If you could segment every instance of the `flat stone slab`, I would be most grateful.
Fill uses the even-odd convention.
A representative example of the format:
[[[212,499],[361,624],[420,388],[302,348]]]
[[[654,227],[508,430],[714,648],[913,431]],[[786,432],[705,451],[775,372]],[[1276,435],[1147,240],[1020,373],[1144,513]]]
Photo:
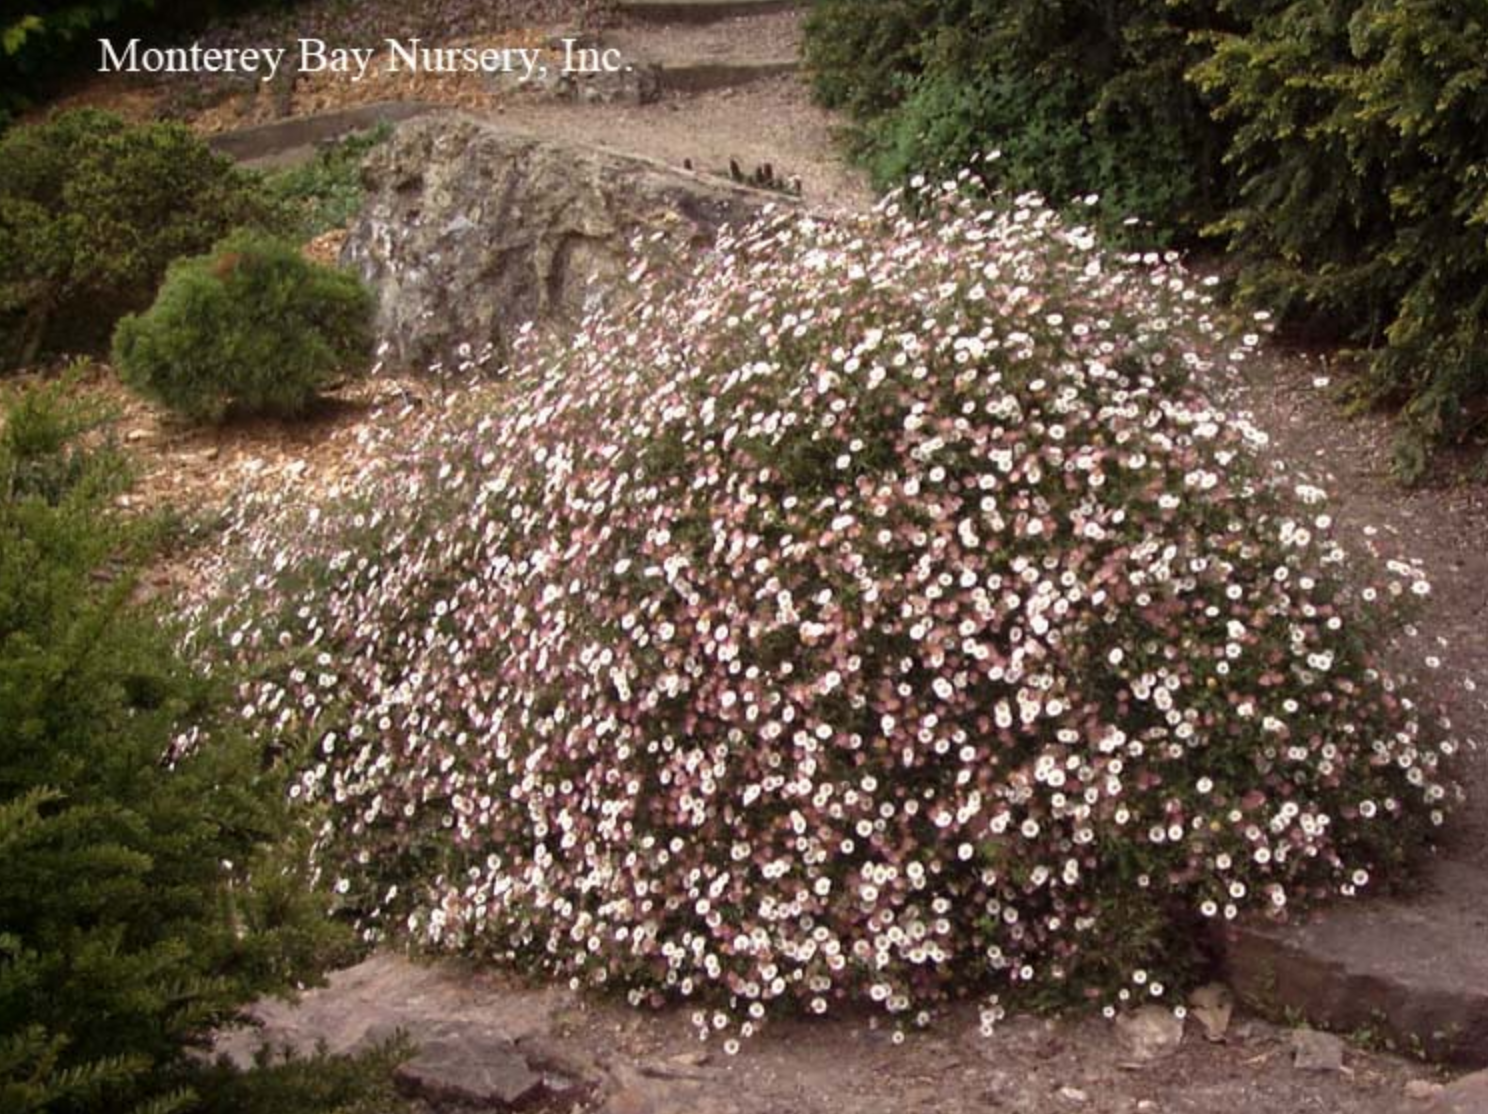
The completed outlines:
[[[430,1026],[420,1034],[417,1054],[395,1070],[395,1081],[404,1092],[440,1104],[461,1104],[499,1110],[519,1110],[540,1100],[548,1093],[542,1076],[532,1069],[523,1053],[497,1029],[477,1023],[452,1022]]]
[[[797,10],[805,6],[802,0],[621,0],[619,10],[622,15],[637,19],[659,22],[706,22]]]
[[[658,77],[661,89],[667,92],[694,94],[747,85],[754,82],[797,73],[800,68],[799,59],[783,58],[777,60],[735,63],[705,61],[693,62],[664,62],[659,66]]]
[[[1471,894],[1482,893],[1488,882],[1468,867],[1456,872],[1446,863],[1433,872],[1438,890],[1415,900],[1366,900],[1323,910],[1305,922],[1287,925],[1255,922],[1225,926],[1222,942],[1227,977],[1241,998],[1264,1013],[1296,1012],[1317,1026],[1343,1033],[1366,1031],[1388,1038],[1399,1051],[1467,1067],[1488,1067],[1488,916]]]
[[[321,145],[386,124],[392,124],[424,115],[437,109],[437,105],[414,101],[390,101],[359,106],[341,111],[299,117],[224,133],[211,137],[207,144],[214,150],[251,169],[274,169],[309,161]]]
[[[396,954],[384,953],[330,976],[327,986],[306,992],[294,1002],[270,998],[254,1005],[248,1013],[248,1024],[217,1033],[210,1052],[245,1070],[253,1065],[260,1050],[310,1057],[321,1047],[331,1054],[353,1054],[370,1049],[402,1032],[421,1048],[428,1039],[447,1059],[456,1033],[494,1048],[547,1037],[556,1015],[570,1006],[574,998],[566,989],[509,987],[456,964],[419,964]]]

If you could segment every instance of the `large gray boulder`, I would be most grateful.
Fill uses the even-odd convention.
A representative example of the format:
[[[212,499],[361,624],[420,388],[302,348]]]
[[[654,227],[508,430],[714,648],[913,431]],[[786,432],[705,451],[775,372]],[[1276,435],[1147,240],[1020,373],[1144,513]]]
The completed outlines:
[[[370,283],[378,297],[378,330],[387,364],[423,369],[439,362],[447,372],[464,363],[498,364],[509,340],[523,323],[570,325],[603,299],[624,298],[631,242],[638,234],[662,232],[661,248],[671,254],[706,247],[726,223],[748,221],[769,205],[791,204],[780,196],[605,149],[550,141],[453,112],[408,121],[370,157],[365,173],[369,199],[341,254]]]

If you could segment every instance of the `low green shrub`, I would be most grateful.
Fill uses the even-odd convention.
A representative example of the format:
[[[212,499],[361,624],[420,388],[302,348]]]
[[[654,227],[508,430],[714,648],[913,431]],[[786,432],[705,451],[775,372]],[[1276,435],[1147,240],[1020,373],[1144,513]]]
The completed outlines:
[[[306,260],[292,244],[250,233],[229,236],[212,254],[178,262],[170,270],[156,303],[146,313],[121,320],[114,339],[114,360],[126,384],[192,420],[217,420],[233,407],[242,412],[292,416],[303,412],[334,375],[362,371],[370,355],[372,298],[354,275]]]
[[[148,306],[168,265],[179,257],[203,252],[237,226],[274,226],[277,215],[253,178],[240,172],[180,124],[131,125],[95,109],[61,114],[44,123],[17,128],[0,137],[0,368],[31,363],[38,355],[55,350],[87,351],[103,346],[119,316]]]
[[[1404,406],[1405,425],[1397,445],[1396,470],[1408,479],[1422,475],[1434,446],[1472,436],[1488,416],[1488,158],[1488,17],[1480,7],[1436,0],[1381,3],[1369,0],[1300,1],[1276,4],[1245,34],[1226,37],[1195,76],[1217,99],[1218,111],[1236,130],[1229,161],[1238,182],[1238,203],[1219,225],[1241,265],[1241,294],[1369,349],[1360,398]]]
[[[286,798],[283,770],[265,767],[262,750],[221,719],[225,681],[204,679],[181,659],[174,636],[131,603],[134,564],[148,552],[152,530],[114,517],[104,487],[85,479],[46,497],[8,487],[0,492],[0,862],[0,1108],[11,1114],[182,1110],[191,1092],[188,1046],[260,993],[287,989],[345,947],[308,882],[307,854]],[[12,412],[0,450],[0,474],[9,473],[17,426]],[[66,422],[65,416],[24,419],[21,429]],[[25,444],[33,460],[48,436]]]
[[[324,148],[311,162],[269,174],[264,182],[267,195],[284,209],[287,222],[298,240],[307,241],[327,232],[349,225],[361,210],[366,196],[360,169],[368,153],[391,135],[391,127],[383,125]]]
[[[100,494],[120,489],[127,481],[128,467],[110,440],[85,449],[78,443],[81,436],[91,433],[107,421],[108,415],[102,406],[79,400],[72,392],[74,378],[70,375],[46,384],[24,388],[0,416],[0,499],[42,498],[54,504],[82,483],[91,483]]]

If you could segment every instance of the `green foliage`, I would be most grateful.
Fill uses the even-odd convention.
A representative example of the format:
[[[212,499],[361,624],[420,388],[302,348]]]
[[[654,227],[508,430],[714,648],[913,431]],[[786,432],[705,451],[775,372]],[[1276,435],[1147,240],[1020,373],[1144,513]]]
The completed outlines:
[[[265,181],[265,190],[269,198],[284,210],[295,235],[305,242],[329,231],[348,226],[362,209],[365,195],[360,169],[368,153],[391,135],[391,128],[384,124],[375,129],[350,137],[319,152],[311,162],[270,174]]]
[[[24,0],[10,0],[0,7],[0,123],[10,111],[24,103],[24,95],[58,58],[69,56],[89,33],[126,14],[130,9],[148,7],[153,0],[67,0],[46,4]]]
[[[1298,0],[1269,6],[1246,35],[1224,38],[1196,76],[1218,99],[1218,111],[1237,128],[1229,160],[1239,180],[1239,204],[1219,225],[1242,264],[1241,293],[1252,300],[1269,302],[1371,348],[1362,399],[1404,405],[1406,425],[1397,448],[1396,469],[1408,479],[1421,475],[1433,446],[1469,435],[1482,424],[1488,387],[1488,56],[1488,15],[1479,7],[1440,0]]]
[[[133,567],[149,552],[151,528],[111,516],[97,472],[110,463],[84,457],[73,482],[41,496],[10,483],[0,493],[0,856],[0,1108],[8,1112],[175,1110],[189,1099],[182,1055],[187,1044],[253,997],[308,977],[341,941],[311,894],[280,771],[265,768],[260,751],[214,717],[222,692],[181,661],[170,633],[131,604]],[[0,475],[14,476],[17,449],[34,461],[70,421],[55,396],[10,410],[0,446]],[[183,736],[198,744],[168,757]],[[193,733],[215,727],[210,742]]]
[[[867,13],[859,0],[818,0],[807,18],[806,57],[818,95],[828,106],[843,109],[858,120],[873,117],[894,107],[923,68],[921,60],[922,46],[929,31],[938,24],[935,0],[891,0],[873,6]]]
[[[199,1114],[364,1114],[396,1114],[410,1108],[393,1085],[393,1070],[411,1051],[406,1041],[396,1040],[357,1057],[336,1057],[321,1053],[311,1057],[269,1061],[266,1057],[251,1072],[241,1073],[221,1064],[209,1068],[194,1080],[200,1099]]]
[[[103,344],[118,317],[148,305],[170,261],[204,251],[236,226],[272,226],[276,214],[251,177],[244,175],[179,124],[130,125],[102,111],[81,110],[60,115],[42,124],[15,129],[0,139],[0,367],[29,363],[39,354],[66,346],[76,350]]]
[[[968,0],[870,5],[827,0],[816,7],[808,26],[808,54],[822,99],[850,110],[860,120],[859,150],[880,184],[898,184],[916,172],[935,173],[961,167],[991,147],[1003,153],[991,183],[1001,189],[1034,190],[1062,203],[1091,192],[1100,195],[1098,214],[1109,228],[1134,217],[1152,224],[1152,239],[1188,238],[1216,212],[1222,196],[1219,161],[1224,139],[1184,74],[1204,53],[1197,34],[1221,20],[1215,0]]]
[[[123,458],[109,441],[83,449],[77,439],[98,429],[110,417],[101,406],[80,400],[69,391],[76,379],[71,373],[60,380],[23,390],[7,409],[0,430],[0,499],[39,498],[55,503],[68,492],[86,482],[100,495],[110,493],[126,483],[128,470]]]
[[[187,417],[198,420],[219,420],[233,405],[243,412],[295,415],[303,412],[336,373],[357,371],[370,354],[372,299],[362,283],[350,274],[305,260],[292,245],[249,232],[228,237],[213,254],[183,261],[172,267],[154,306],[147,313],[121,320],[114,339],[114,360],[127,384]]]

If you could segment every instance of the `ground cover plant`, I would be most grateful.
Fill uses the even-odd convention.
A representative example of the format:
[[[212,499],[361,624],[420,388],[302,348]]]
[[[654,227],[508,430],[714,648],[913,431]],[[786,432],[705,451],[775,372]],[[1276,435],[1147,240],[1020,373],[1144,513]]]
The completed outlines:
[[[989,1021],[1007,1004],[1090,1003],[1110,1009],[1171,997],[1205,919],[1284,910],[1377,887],[1441,821],[1454,792],[1441,766],[1452,749],[1380,660],[1390,602],[1429,590],[1407,564],[1366,588],[1336,543],[1321,492],[1276,481],[1257,459],[1258,432],[1213,404],[1201,387],[1260,341],[1223,333],[1210,295],[1167,256],[1120,256],[1028,196],[985,211],[957,198],[966,179],[868,217],[774,219],[733,235],[677,281],[636,268],[637,304],[590,317],[561,349],[523,341],[494,407],[382,446],[387,458],[311,511],[244,505],[222,560],[206,568],[194,649],[256,679],[241,690],[241,717],[298,757],[296,794],[326,807],[319,862],[366,936],[471,952],[626,993],[632,1002],[693,1001],[701,1030],[736,1041],[773,1013],[870,1001],[910,1024],[950,993],[987,991]]]
[[[114,360],[125,383],[191,420],[218,420],[229,412],[291,416],[302,414],[335,376],[363,373],[372,356],[372,295],[355,275],[306,259],[292,243],[242,231],[227,238],[210,253],[173,264],[154,304],[147,312],[120,320],[114,339]]]
[[[361,176],[362,163],[371,150],[388,139],[392,128],[383,125],[325,147],[308,163],[274,172],[266,176],[264,186],[266,193],[283,211],[287,227],[299,241],[309,241],[327,232],[347,227],[361,211],[366,196]]]

